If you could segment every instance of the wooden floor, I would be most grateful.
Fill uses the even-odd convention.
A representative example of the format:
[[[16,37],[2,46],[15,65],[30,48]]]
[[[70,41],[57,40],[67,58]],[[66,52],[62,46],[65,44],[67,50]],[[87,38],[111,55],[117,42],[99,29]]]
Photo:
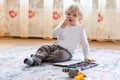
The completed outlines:
[[[56,41],[54,40],[47,40],[36,38],[30,38],[24,39],[18,38],[4,37],[0,37],[0,51],[3,50],[4,50],[12,46],[17,45],[41,45],[53,43]],[[90,48],[97,48],[112,49],[119,49],[120,51],[120,41],[116,42],[117,43],[109,42],[102,42],[93,41],[89,42],[90,44]]]

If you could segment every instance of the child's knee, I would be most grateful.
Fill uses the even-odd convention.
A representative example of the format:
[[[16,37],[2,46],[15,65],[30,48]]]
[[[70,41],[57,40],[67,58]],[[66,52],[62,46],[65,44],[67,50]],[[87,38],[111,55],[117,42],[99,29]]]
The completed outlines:
[[[49,56],[50,59],[54,62],[61,62],[70,60],[72,57],[70,53],[64,50],[56,50],[55,52],[50,55]]]

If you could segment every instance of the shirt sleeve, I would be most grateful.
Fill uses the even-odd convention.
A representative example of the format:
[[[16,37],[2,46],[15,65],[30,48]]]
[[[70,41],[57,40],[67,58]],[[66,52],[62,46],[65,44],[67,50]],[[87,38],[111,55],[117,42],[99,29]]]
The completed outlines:
[[[60,24],[54,29],[52,34],[54,38],[58,38],[59,34],[61,33],[63,29],[61,27],[62,24]]]
[[[81,37],[82,48],[83,56],[84,54],[84,59],[89,58],[89,45],[86,34],[84,27],[82,30]]]

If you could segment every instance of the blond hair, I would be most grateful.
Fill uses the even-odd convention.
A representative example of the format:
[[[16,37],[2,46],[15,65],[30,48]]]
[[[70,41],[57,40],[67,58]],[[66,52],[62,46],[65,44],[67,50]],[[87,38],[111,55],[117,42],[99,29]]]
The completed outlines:
[[[65,14],[71,13],[76,14],[81,20],[83,17],[83,11],[82,7],[78,4],[77,3],[73,3],[65,10]]]

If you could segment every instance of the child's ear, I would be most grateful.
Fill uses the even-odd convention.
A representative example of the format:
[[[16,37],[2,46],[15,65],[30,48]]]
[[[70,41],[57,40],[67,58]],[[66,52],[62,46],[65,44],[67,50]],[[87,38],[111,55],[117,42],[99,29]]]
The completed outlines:
[[[80,18],[79,17],[78,22],[81,23],[82,18]]]

